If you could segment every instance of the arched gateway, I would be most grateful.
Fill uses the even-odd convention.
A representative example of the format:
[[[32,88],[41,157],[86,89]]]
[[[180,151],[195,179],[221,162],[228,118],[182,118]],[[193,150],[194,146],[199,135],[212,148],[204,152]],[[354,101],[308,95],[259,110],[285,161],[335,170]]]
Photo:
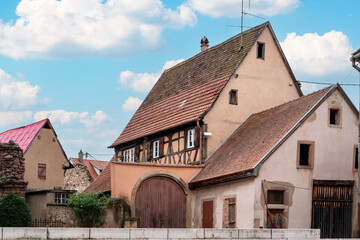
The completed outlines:
[[[155,176],[157,177],[150,177],[142,182],[137,190],[135,199],[136,217],[139,219],[138,224],[139,228],[186,228],[186,196],[182,187],[172,179],[165,177]]]

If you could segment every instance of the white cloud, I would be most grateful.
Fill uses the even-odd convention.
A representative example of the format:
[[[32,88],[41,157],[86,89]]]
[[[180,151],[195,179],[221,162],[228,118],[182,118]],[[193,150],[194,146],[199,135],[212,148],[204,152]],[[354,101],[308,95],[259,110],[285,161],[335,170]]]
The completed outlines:
[[[307,33],[301,36],[294,33],[289,33],[286,38],[281,44],[285,54],[295,72],[297,71],[312,75],[320,76],[343,71],[349,67],[349,58],[352,51],[349,39],[344,33],[333,30],[321,36],[316,33]]]
[[[143,101],[138,98],[130,97],[129,98],[125,100],[125,102],[122,106],[123,110],[126,112],[133,111],[137,110],[137,109],[141,104],[142,102]]]
[[[217,18],[222,17],[237,17],[241,16],[241,0],[225,0],[221,1],[217,0],[189,0],[188,4],[192,8],[202,14]],[[247,0],[244,4],[244,11],[253,14],[259,14],[267,16],[272,16],[286,13],[290,12],[296,8],[300,4],[300,0],[252,0],[249,11]]]
[[[146,92],[150,91],[153,86],[159,78],[164,70],[168,69],[181,62],[185,60],[183,59],[179,59],[177,60],[172,60],[165,62],[165,63],[161,70],[156,73],[134,73],[128,70],[121,72],[119,76],[119,84],[120,82],[122,87],[129,87],[133,88],[136,92]]]
[[[55,110],[51,111],[42,111],[35,113],[34,118],[35,122],[45,118],[49,118],[51,122],[58,122],[61,124],[66,124],[75,121],[77,121],[83,124],[87,127],[93,127],[99,125],[105,121],[110,119],[110,117],[106,115],[103,111],[97,111],[94,115],[90,116],[88,112],[68,112],[64,110]]]
[[[45,103],[49,101],[49,99],[43,99],[41,100],[37,97],[40,91],[40,87],[37,85],[33,86],[27,81],[20,81],[13,77],[2,69],[0,69],[0,107],[7,109],[22,109],[32,107],[38,104]]]
[[[316,84],[306,83],[301,83],[301,89],[304,94],[304,95],[309,94],[318,90],[320,89],[318,89]]]
[[[180,6],[175,10],[165,8],[161,1],[147,0],[130,1],[126,0],[48,0],[21,0],[16,9],[17,19],[15,23],[0,23],[0,54],[16,59],[29,58],[52,58],[82,56],[96,56],[100,55],[111,56],[120,56],[132,54],[161,47],[162,40],[161,36],[163,28],[181,28],[188,25],[194,25],[197,21],[196,15],[190,7],[186,4]]]
[[[30,111],[26,111],[22,112],[0,112],[0,126],[4,126],[12,124],[16,124],[31,120],[33,115],[34,114]]]

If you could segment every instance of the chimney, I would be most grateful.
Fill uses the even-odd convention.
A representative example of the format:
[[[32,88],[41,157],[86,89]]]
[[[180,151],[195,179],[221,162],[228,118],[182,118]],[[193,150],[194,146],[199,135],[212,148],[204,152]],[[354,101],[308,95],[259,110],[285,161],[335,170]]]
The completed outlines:
[[[78,155],[78,159],[81,164],[83,164],[83,153],[81,149]]]
[[[208,49],[209,45],[209,42],[207,38],[206,37],[205,35],[201,40],[200,44],[201,42],[201,52]]]

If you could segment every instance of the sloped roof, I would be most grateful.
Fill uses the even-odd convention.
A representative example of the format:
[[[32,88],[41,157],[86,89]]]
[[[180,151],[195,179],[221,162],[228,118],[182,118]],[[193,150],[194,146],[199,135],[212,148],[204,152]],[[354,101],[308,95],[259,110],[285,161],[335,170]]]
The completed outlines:
[[[83,159],[83,163],[87,168],[92,178],[95,179],[99,176],[94,168],[94,167],[102,171],[104,170],[108,163],[108,161],[101,161],[97,160]],[[76,165],[81,164],[78,158],[71,158]]]
[[[112,158],[107,164],[105,168],[101,173],[84,191],[85,192],[95,191],[99,192],[103,192],[110,191],[111,189],[111,162],[115,161],[115,154]]]
[[[193,178],[190,183],[190,187],[194,187],[217,183],[231,179],[235,179],[234,176],[244,174],[251,171],[259,164],[268,158],[271,154],[308,117],[336,88],[342,93],[348,103],[356,115],[357,111],[339,85],[334,85],[308,95],[259,113],[253,114],[208,158],[205,163],[206,167]]]
[[[269,21],[233,37],[220,44],[203,51],[191,58],[163,72],[161,76],[132,118],[121,134],[110,147],[113,147],[133,140],[195,121],[206,113],[211,108],[217,97],[236,69],[245,57],[263,30],[267,27],[272,31]],[[288,64],[284,56],[283,56],[285,64]],[[239,50],[242,42],[242,51]],[[278,45],[279,49],[282,53],[280,46]]]
[[[25,155],[26,152],[29,148],[34,139],[40,130],[40,129],[44,128],[48,128],[52,130],[55,136],[57,137],[57,135],[51,124],[49,119],[45,119],[40,121],[14,129],[8,130],[2,133],[0,133],[0,142],[6,143],[12,140],[19,145]],[[68,159],[63,148],[62,147],[59,141],[57,141],[65,158],[68,162]]]

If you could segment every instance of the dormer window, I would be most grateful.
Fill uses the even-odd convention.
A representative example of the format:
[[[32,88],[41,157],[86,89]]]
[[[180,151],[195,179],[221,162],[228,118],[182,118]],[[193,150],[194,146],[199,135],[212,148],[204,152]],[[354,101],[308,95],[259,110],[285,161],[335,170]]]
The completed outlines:
[[[155,141],[153,143],[153,158],[158,158],[159,156],[159,140]]]
[[[257,42],[257,58],[264,59],[265,53],[265,43],[259,42]]]
[[[338,108],[330,108],[329,111],[329,125],[336,126],[340,126],[341,124],[341,110]]]
[[[230,89],[229,96],[229,104],[236,105],[238,104],[238,91],[234,89],[232,89],[231,91]]]
[[[191,129],[187,131],[187,148],[191,148],[195,147],[195,129]]]

